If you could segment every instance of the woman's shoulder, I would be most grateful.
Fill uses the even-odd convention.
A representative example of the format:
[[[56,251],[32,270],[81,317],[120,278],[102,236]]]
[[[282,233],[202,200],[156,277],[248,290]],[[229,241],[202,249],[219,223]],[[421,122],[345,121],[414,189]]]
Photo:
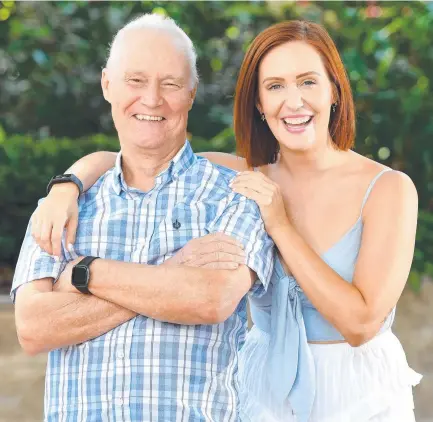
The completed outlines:
[[[381,190],[400,186],[408,188],[415,188],[414,184],[410,177],[407,174],[400,170],[394,169],[390,167],[380,163],[370,158],[366,157],[360,156],[363,163],[362,169],[364,174],[373,181],[378,176],[377,182],[381,181],[382,186]],[[379,183],[378,186],[379,189]]]
[[[398,207],[408,201],[413,201],[417,202],[417,193],[415,185],[409,176],[402,171],[393,169],[369,158],[358,154],[355,158],[360,166],[356,166],[360,180],[363,179],[367,185],[366,198],[370,197],[366,204],[366,210],[381,207],[386,203],[391,207]]]
[[[204,152],[202,153],[197,153],[197,155],[201,156],[207,159],[213,163],[222,166],[229,168],[236,171],[244,171],[249,170],[245,159],[232,154],[220,152]]]

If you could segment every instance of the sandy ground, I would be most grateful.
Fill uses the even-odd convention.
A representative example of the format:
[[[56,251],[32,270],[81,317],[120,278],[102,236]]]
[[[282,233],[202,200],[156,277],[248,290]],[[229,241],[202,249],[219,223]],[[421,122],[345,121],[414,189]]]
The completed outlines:
[[[46,362],[46,355],[42,355],[34,357],[29,357],[22,353],[16,337],[14,323],[13,310],[12,306],[2,304],[0,310],[0,422],[31,422],[42,421],[43,403],[44,378]]]
[[[28,357],[21,352],[15,333],[13,310],[12,306],[7,304],[0,304],[0,422],[42,422],[44,379],[46,356]],[[409,362],[414,369],[424,374],[422,382],[414,391],[416,406],[417,422],[433,422],[433,283],[425,283],[420,296],[410,291],[406,291],[400,301],[394,330],[401,340],[406,351]]]

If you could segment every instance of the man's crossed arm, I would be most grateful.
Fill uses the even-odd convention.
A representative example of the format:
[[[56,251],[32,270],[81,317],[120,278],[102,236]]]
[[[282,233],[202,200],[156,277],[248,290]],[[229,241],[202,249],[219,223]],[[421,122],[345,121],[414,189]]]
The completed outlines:
[[[31,355],[63,347],[82,343],[105,333],[140,314],[163,321],[184,324],[212,324],[222,322],[232,314],[241,299],[250,288],[255,276],[244,264],[245,260],[241,245],[230,237],[223,234],[213,234],[189,242],[177,255],[159,266],[153,266],[100,259],[92,262],[89,288],[93,295],[80,294],[71,284],[71,270],[76,261],[69,263],[54,287],[52,278],[36,280],[18,288],[15,313],[18,336],[23,349]]]

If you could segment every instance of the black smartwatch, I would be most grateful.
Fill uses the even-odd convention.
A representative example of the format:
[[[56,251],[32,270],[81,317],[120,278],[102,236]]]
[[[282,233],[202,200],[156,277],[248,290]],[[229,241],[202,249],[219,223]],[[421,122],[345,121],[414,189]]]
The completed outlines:
[[[90,277],[90,270],[89,265],[95,260],[99,258],[97,257],[87,256],[74,266],[72,270],[72,275],[71,282],[74,287],[82,293],[87,294],[91,294],[88,288]]]
[[[83,192],[83,185],[79,178],[72,174],[65,174],[61,175],[58,175],[53,177],[50,181],[47,187],[47,193],[48,195],[53,185],[61,183],[68,183],[72,182],[73,183],[78,187],[80,196]]]

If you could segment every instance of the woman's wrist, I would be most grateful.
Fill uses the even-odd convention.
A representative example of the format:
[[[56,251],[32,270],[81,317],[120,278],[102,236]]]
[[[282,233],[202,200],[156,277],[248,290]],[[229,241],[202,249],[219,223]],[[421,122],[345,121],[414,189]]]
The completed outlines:
[[[67,184],[71,183],[75,184],[78,190],[79,196],[83,191],[83,184],[79,178],[73,174],[71,173],[67,173],[59,175],[53,177],[48,184],[47,189],[47,194],[49,194],[52,188],[57,185],[62,184]]]
[[[289,219],[285,217],[282,221],[280,218],[280,221],[275,223],[271,225],[265,223],[265,226],[268,233],[270,237],[274,239],[277,237],[285,236],[286,234],[290,234],[290,231],[294,229],[293,228]]]
[[[61,183],[53,185],[48,196],[58,195],[65,195],[73,197],[77,201],[80,195],[80,191],[78,187],[75,183],[71,182],[67,182],[69,183]]]
[[[289,220],[286,221],[283,224],[274,226],[271,230],[267,230],[269,235],[277,246],[282,243],[289,241],[295,237],[297,233],[295,229],[292,225]]]

